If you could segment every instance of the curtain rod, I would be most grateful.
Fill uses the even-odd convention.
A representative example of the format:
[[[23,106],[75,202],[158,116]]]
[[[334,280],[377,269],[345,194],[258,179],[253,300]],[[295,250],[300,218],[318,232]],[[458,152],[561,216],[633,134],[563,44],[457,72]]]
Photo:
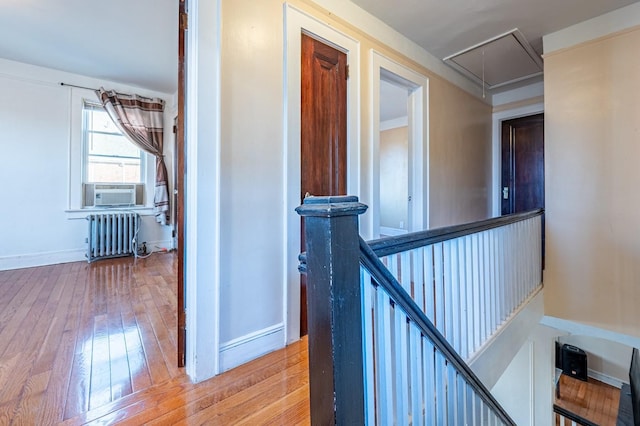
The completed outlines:
[[[62,82],[59,82],[60,86],[66,86],[83,89],[95,91],[99,90],[83,86],[75,85]]]
[[[62,82],[59,83],[60,86],[65,86],[83,89],[90,90],[96,92],[100,89],[96,89],[84,86],[75,85]],[[156,98],[143,96],[139,95],[134,95],[144,99],[152,100],[156,99]],[[117,95],[134,96],[129,94],[118,92],[116,91],[115,93],[119,94]],[[161,99],[163,102],[165,101],[160,98],[157,99]]]

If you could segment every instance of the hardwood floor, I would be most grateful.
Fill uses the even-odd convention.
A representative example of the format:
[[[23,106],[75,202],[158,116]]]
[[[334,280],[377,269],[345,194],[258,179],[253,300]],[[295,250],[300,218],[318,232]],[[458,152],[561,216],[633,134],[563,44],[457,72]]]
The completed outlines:
[[[556,404],[576,414],[601,426],[616,425],[620,394],[620,389],[614,387],[590,378],[586,382],[567,376],[563,374],[560,378],[560,398],[556,398]]]
[[[82,262],[0,272],[0,425],[99,424],[309,424],[308,358],[306,339],[200,384],[191,384],[183,369],[176,368],[176,258],[172,252],[135,260],[129,258],[99,261],[92,264]]]

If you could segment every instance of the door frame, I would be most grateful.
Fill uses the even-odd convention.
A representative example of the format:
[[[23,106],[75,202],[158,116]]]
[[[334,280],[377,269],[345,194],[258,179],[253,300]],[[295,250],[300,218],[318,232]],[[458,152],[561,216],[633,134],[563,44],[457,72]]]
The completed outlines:
[[[185,260],[184,253],[184,189],[185,131],[185,96],[186,68],[185,64],[187,28],[188,24],[188,0],[179,0],[178,49],[178,72],[177,115],[174,120],[173,181],[172,213],[173,221],[172,241],[177,252],[177,338],[177,367],[184,367],[186,362],[186,322],[184,264]]]
[[[362,223],[364,238],[378,238],[380,233],[380,84],[383,74],[386,81],[391,81],[410,90],[408,110],[408,153],[409,157],[408,168],[408,192],[411,199],[408,210],[408,224],[407,228],[409,232],[427,229],[429,225],[429,113],[428,105],[429,94],[429,78],[418,73],[386,57],[372,48],[371,53],[371,105],[372,117],[371,121],[370,156],[369,161],[372,180],[369,197],[371,213],[368,218],[364,218]]]
[[[185,215],[185,253],[184,264],[186,288],[186,372],[195,383],[209,378],[219,373],[220,233],[220,70],[221,1],[189,0],[186,58],[186,134],[184,203]]]
[[[501,215],[502,176],[501,157],[502,122],[518,118],[544,113],[544,102],[537,102],[532,104],[493,113],[492,120],[492,170],[492,192],[490,195],[492,216],[497,217]]]
[[[283,315],[285,331],[285,345],[300,339],[300,284],[298,266],[298,257],[300,250],[300,216],[294,211],[301,203],[300,197],[301,185],[301,148],[300,144],[301,106],[301,34],[304,33],[347,54],[347,63],[350,69],[347,84],[347,192],[351,196],[361,194],[360,167],[360,116],[359,77],[360,47],[358,41],[290,4],[284,4],[285,33],[284,48],[284,116],[283,131],[284,159],[283,188],[285,196],[283,219]]]

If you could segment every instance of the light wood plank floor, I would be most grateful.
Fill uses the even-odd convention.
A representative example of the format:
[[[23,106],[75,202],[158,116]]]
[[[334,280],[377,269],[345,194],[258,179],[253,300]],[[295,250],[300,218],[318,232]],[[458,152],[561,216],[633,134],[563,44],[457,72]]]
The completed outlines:
[[[176,368],[176,260],[173,252],[135,260],[129,258],[99,261],[92,264],[82,262],[0,272],[0,425],[99,424],[305,424],[309,422],[308,356],[305,340],[197,385],[191,384],[183,369]]]
[[[560,398],[556,398],[556,404],[576,414],[601,426],[615,426],[616,424],[620,395],[620,389],[606,384],[591,378],[586,382],[562,374],[560,378]]]

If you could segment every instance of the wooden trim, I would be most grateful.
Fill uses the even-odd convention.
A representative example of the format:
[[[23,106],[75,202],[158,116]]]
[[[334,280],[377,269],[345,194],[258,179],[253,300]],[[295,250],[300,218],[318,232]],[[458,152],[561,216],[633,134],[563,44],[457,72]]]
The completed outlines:
[[[283,323],[279,323],[226,342],[221,343],[219,352],[220,356],[219,363],[221,372],[227,371],[275,350],[282,348],[282,342],[284,339],[284,327]]]
[[[177,154],[176,177],[174,187],[177,192],[176,220],[175,227],[177,234],[177,326],[178,330],[177,337],[177,364],[180,368],[185,366],[186,356],[186,318],[184,294],[184,229],[184,177],[185,157],[184,153],[185,131],[185,37],[187,26],[187,0],[180,0],[179,4],[178,55],[178,92],[177,107],[178,111],[175,149]]]
[[[342,425],[356,425],[365,424],[365,386],[362,324],[363,320],[358,241],[358,215],[363,214],[367,207],[357,202],[357,197],[340,196],[336,197],[307,197],[296,211],[305,219],[305,242],[308,253],[307,284],[310,401],[311,405],[311,423],[319,425],[337,424]]]

